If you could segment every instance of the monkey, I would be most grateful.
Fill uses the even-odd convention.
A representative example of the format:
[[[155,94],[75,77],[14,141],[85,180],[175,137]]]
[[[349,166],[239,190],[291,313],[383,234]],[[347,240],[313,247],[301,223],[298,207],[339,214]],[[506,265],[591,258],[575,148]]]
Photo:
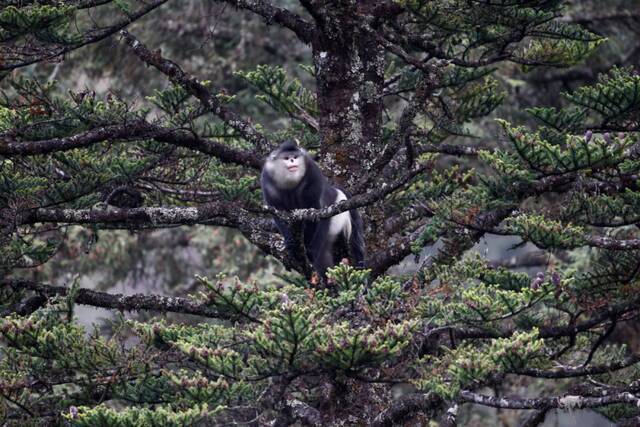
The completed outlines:
[[[317,164],[305,150],[298,147],[295,142],[289,140],[284,142],[275,150],[268,155],[263,166],[261,176],[261,185],[264,203],[276,209],[288,211],[296,209],[315,208],[323,208],[347,199],[345,192],[331,185]],[[303,238],[305,251],[315,270],[322,278],[326,278],[326,270],[334,265],[334,255],[340,241],[346,243],[357,267],[364,268],[366,252],[363,233],[363,221],[356,208],[322,220],[316,222],[305,220],[303,224]],[[287,250],[295,258],[296,250],[293,235],[287,224],[276,216],[275,223],[284,240]]]

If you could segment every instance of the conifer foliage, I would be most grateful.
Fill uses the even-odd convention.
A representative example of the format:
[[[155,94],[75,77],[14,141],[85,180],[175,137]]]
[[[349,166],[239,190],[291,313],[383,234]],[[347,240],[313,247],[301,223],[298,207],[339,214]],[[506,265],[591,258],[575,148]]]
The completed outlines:
[[[9,425],[137,426],[246,425],[465,425],[474,409],[482,406],[511,411],[527,426],[539,425],[549,411],[592,408],[620,424],[640,422],[639,349],[609,338],[640,315],[640,76],[633,68],[613,67],[588,85],[562,92],[556,106],[537,106],[512,114],[507,101],[516,76],[544,67],[571,67],[596,54],[606,40],[568,19],[568,2],[557,0],[383,0],[321,1],[215,0],[231,15],[242,13],[285,31],[306,49],[304,57],[235,71],[239,93],[183,64],[138,34],[162,12],[179,21],[182,3],[163,0],[0,1],[0,422]],[[34,271],[67,250],[84,227],[88,254],[100,238],[118,229],[138,231],[198,225],[234,228],[265,255],[276,257],[290,272],[272,280],[242,281],[227,276],[200,277],[189,295],[165,296],[148,292],[129,295],[40,281]],[[282,141],[295,138],[312,153],[328,177],[353,195],[348,202],[318,210],[274,212],[262,206],[258,181],[262,158]],[[355,269],[345,260],[329,271],[327,283],[320,283],[303,261],[288,254],[271,220],[274,213],[295,227],[302,220],[319,220],[353,208],[363,212],[368,252],[367,268]],[[140,101],[112,91],[70,89],[42,74],[105,39],[163,84]],[[535,245],[539,263],[497,262],[475,246],[497,234]],[[119,316],[103,328],[88,328],[77,321],[78,304],[141,315]],[[414,254],[418,265],[411,273],[392,274],[386,270]]]

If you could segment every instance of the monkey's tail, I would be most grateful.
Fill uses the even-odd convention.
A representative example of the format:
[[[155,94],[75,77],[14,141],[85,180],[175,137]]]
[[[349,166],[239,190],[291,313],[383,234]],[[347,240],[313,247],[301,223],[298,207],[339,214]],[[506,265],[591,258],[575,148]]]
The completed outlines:
[[[356,267],[362,268],[366,266],[365,257],[366,259],[366,249],[364,241],[363,228],[363,221],[357,209],[350,210],[351,224],[352,222],[351,233],[349,243],[351,254],[354,258],[356,263]]]

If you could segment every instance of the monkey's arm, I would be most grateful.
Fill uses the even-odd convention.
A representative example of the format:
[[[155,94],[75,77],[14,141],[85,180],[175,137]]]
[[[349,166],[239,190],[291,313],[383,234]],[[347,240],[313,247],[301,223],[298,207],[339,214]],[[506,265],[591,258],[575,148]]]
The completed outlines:
[[[268,174],[264,173],[263,172],[261,180],[264,202],[269,206],[279,210],[287,210],[286,204],[278,197],[279,193],[277,189]],[[280,233],[284,238],[285,246],[291,256],[294,257],[295,251],[295,243],[292,232],[287,223],[278,217],[274,215],[274,221],[277,228]]]
[[[291,256],[294,257],[296,252],[295,249],[295,240],[291,231],[288,225],[281,219],[277,217],[274,217],[274,221],[280,233],[284,239],[285,246]]]

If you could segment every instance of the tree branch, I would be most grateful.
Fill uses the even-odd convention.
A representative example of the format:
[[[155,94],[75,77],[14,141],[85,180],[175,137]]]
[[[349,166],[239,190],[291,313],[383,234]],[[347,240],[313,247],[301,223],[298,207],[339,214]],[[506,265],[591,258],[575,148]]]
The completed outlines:
[[[391,242],[385,246],[385,248],[368,256],[367,266],[372,270],[371,274],[372,280],[384,273],[390,267],[397,264],[403,259],[412,253],[412,248],[411,243],[417,239],[419,235],[419,230],[406,236],[401,237],[396,241]]]
[[[9,56],[5,49],[0,49],[0,57],[4,57],[5,61],[0,61],[0,71],[5,71],[27,66],[38,62],[50,60],[57,57],[73,51],[90,44],[98,42],[109,37],[139,19],[168,1],[169,0],[150,0],[144,7],[137,11],[128,15],[127,17],[118,21],[114,24],[108,27],[87,32],[81,42],[63,46],[48,52],[42,53],[38,49],[32,58],[11,62],[6,60]]]
[[[41,223],[86,224],[100,224],[104,226],[114,226],[120,228],[136,228],[151,225],[155,227],[167,227],[179,225],[187,225],[200,224],[230,227],[240,230],[247,239],[266,253],[277,258],[288,268],[300,271],[305,271],[298,261],[290,256],[285,248],[280,235],[271,231],[264,218],[258,216],[242,207],[229,203],[221,203],[215,202],[192,207],[146,207],[125,209],[109,207],[105,209],[58,209],[38,208],[19,212],[17,219],[18,225]]]
[[[311,43],[315,31],[315,27],[312,23],[305,20],[298,15],[285,8],[276,7],[267,1],[259,0],[216,0],[214,1],[228,3],[240,9],[248,10],[263,17],[268,25],[274,22],[293,31],[299,39],[305,43]]]
[[[551,379],[558,378],[570,378],[601,374],[613,372],[619,370],[624,369],[640,362],[640,355],[635,354],[625,358],[622,360],[606,364],[591,366],[562,366],[549,370],[545,370],[533,368],[525,368],[511,372],[515,374],[541,378],[547,378]]]
[[[539,333],[539,338],[557,338],[570,336],[574,336],[579,333],[587,331],[614,317],[618,317],[634,311],[640,310],[640,298],[636,298],[625,303],[604,308],[593,317],[577,324],[571,323],[566,325],[541,327]],[[454,333],[456,338],[461,339],[507,338],[512,336],[515,331],[514,329],[504,330],[488,330],[467,328],[469,329],[450,327]]]
[[[497,397],[482,395],[466,390],[462,390],[459,395],[462,400],[468,402],[496,408],[509,409],[543,409],[556,408],[570,410],[577,408],[586,408],[599,407],[619,403],[626,403],[636,405],[640,404],[640,398],[628,392],[624,392],[600,397],[590,397],[571,395],[542,398],[519,399],[515,398]]]
[[[390,184],[384,184],[367,193],[359,194],[341,202],[319,209],[312,208],[304,209],[297,209],[290,211],[279,211],[267,206],[266,211],[276,215],[282,219],[289,222],[295,222],[304,220],[317,221],[331,217],[338,214],[349,210],[366,206],[380,200],[387,195],[392,193],[405,185],[418,175],[429,169],[432,165],[428,163],[415,165],[407,172]]]
[[[195,150],[215,157],[225,163],[231,163],[260,169],[263,161],[254,153],[235,149],[214,141],[203,139],[194,134],[176,129],[170,129],[148,123],[142,119],[115,125],[109,125],[89,130],[69,137],[57,138],[35,141],[16,141],[0,135],[0,155],[7,157],[39,155],[87,147],[105,141],[132,141],[144,139],[150,139]]]
[[[19,224],[49,223],[82,224],[120,224],[134,226],[140,224],[148,224],[168,226],[175,225],[210,224],[226,226],[238,226],[239,218],[246,216],[248,212],[229,204],[215,203],[209,203],[194,207],[146,207],[126,209],[109,207],[105,209],[58,209],[38,208],[23,212],[19,220]]]
[[[191,94],[199,100],[206,109],[210,111],[238,132],[246,140],[253,143],[261,152],[266,153],[269,149],[270,144],[266,137],[255,129],[251,124],[226,107],[220,99],[209,91],[202,82],[195,77],[183,71],[177,64],[170,60],[163,58],[158,51],[152,53],[146,46],[126,31],[122,30],[120,34],[128,46],[130,46],[136,56],[147,64],[154,67],[167,76],[175,84],[182,86]]]
[[[413,163],[413,158],[415,155],[410,139],[410,135],[414,127],[413,121],[429,97],[430,97],[435,86],[435,79],[436,67],[431,65],[429,69],[432,74],[425,74],[417,87],[416,92],[407,106],[405,106],[398,121],[397,128],[391,137],[389,142],[370,169],[373,173],[368,175],[357,184],[355,192],[359,192],[370,184],[371,182],[393,158],[401,147],[405,146],[407,150],[406,156],[409,160],[409,163]]]
[[[316,409],[305,403],[297,399],[287,399],[285,405],[285,409],[294,420],[300,420],[307,426],[319,427],[323,425],[321,413]]]
[[[442,399],[434,393],[422,394],[415,393],[405,395],[392,403],[389,407],[378,415],[373,421],[372,427],[390,427],[394,425],[413,414],[419,412],[435,412],[443,403]]]
[[[80,288],[74,301],[79,304],[124,311],[132,311],[147,310],[163,312],[168,312],[197,315],[210,318],[231,319],[228,315],[220,312],[204,304],[200,304],[186,298],[155,295],[134,294],[132,295],[112,294]],[[65,296],[70,292],[68,288],[43,284],[29,280],[8,278],[0,281],[0,287],[9,287],[16,290],[21,289],[26,289],[47,297],[60,296]]]

